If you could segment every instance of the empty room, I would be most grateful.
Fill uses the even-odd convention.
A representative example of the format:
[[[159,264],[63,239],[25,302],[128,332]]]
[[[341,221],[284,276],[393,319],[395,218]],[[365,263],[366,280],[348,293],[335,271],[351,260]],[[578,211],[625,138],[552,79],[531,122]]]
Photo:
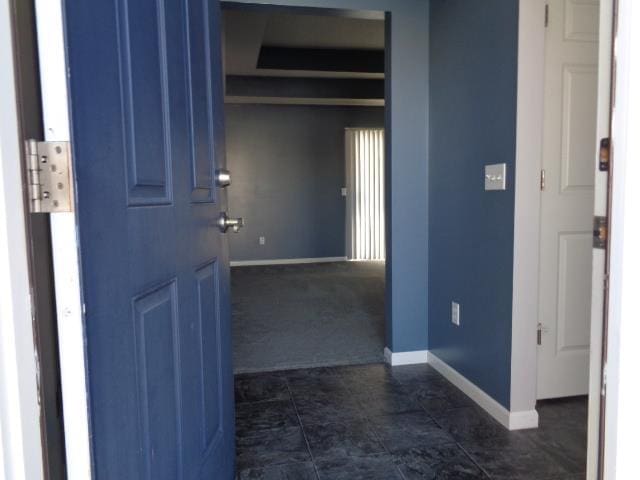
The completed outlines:
[[[227,169],[232,173],[232,183],[228,188],[228,210],[242,219],[242,223],[229,238],[235,373],[378,362],[383,361],[384,337],[385,257],[384,196],[384,46],[385,32],[384,19],[363,14],[339,15],[332,11],[250,7],[228,3],[223,5],[223,29],[225,33],[225,113]]]

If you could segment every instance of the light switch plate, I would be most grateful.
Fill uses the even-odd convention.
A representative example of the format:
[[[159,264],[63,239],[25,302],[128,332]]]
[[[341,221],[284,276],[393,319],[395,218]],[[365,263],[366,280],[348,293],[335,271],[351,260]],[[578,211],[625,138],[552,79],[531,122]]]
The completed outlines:
[[[347,195],[347,189],[346,187],[342,187],[341,190],[341,195],[344,197],[348,196]]]
[[[506,190],[506,165],[504,162],[499,164],[485,165],[485,190],[489,191],[492,190]]]
[[[460,326],[460,307],[459,303],[455,302],[451,302],[451,321],[454,325],[459,326]]]

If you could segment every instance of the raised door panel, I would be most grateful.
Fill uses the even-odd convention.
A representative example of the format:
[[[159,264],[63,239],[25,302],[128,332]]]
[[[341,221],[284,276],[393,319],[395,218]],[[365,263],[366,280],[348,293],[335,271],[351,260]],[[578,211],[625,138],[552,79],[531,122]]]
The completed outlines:
[[[596,0],[565,0],[564,31],[564,36],[565,40],[573,41],[594,42],[598,42],[598,18],[599,2]]]
[[[179,329],[176,284],[173,280],[168,283],[137,296],[132,300],[136,356],[136,375],[138,386],[138,395],[141,438],[141,457],[143,464],[141,470],[147,480],[173,480],[179,478],[181,445],[180,410],[180,388]]]
[[[187,1],[187,29],[186,36],[189,60],[187,68],[188,90],[189,128],[192,200],[196,202],[211,202],[215,201],[214,178],[215,169],[214,134],[213,89],[212,85],[213,65],[212,49],[215,44],[211,38],[209,4],[207,0]]]
[[[559,238],[558,285],[557,338],[557,350],[559,354],[581,351],[588,351],[589,346],[590,320],[591,272],[591,261],[584,261],[590,257],[592,239],[591,232],[583,232],[581,233],[561,234]]]
[[[169,204],[172,198],[171,175],[171,158],[169,88],[167,74],[167,45],[165,15],[165,4],[163,0],[144,0],[134,1],[120,0],[118,9],[120,23],[118,43],[118,51],[120,59],[120,87],[123,116],[122,120],[129,205]]]
[[[220,440],[222,432],[222,421],[221,417],[223,413],[222,387],[221,336],[219,302],[219,290],[217,269],[218,265],[216,261],[212,261],[196,271],[199,311],[199,318],[201,363],[202,401],[203,408],[202,425],[202,444],[205,451],[211,448]]]
[[[594,170],[593,166],[596,124],[596,101],[585,101],[585,99],[595,98],[597,91],[597,67],[593,65],[565,65],[563,71],[562,143],[561,172],[563,192],[579,190],[592,190],[594,183]]]

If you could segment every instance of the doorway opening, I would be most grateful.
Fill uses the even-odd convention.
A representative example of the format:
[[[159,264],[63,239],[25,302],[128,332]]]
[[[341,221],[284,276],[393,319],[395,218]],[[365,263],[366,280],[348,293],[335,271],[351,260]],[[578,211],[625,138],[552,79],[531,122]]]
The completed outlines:
[[[598,147],[601,138],[609,136],[609,98],[608,77],[611,21],[607,14],[608,8],[597,2],[586,5],[555,0],[547,2],[544,51],[543,101],[538,244],[537,367],[536,408],[540,416],[538,437],[561,454],[566,465],[592,478],[596,476],[599,425],[602,315],[602,251],[593,242],[594,214],[606,209],[606,181],[598,164]],[[574,20],[578,14],[582,20],[579,28]]]
[[[235,373],[300,368],[382,362],[385,343],[385,198],[384,194],[385,60],[385,15],[317,9],[258,7],[223,2],[225,86],[226,158],[234,182],[228,196],[229,210],[244,218],[244,227],[229,238]]]

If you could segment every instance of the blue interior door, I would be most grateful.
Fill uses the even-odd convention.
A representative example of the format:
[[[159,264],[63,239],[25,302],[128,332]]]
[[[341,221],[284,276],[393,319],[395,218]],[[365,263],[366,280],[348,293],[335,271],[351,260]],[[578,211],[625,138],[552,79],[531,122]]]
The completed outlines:
[[[215,224],[226,202],[225,191],[215,187],[214,172],[224,163],[223,109],[219,2],[215,0],[108,0],[64,2],[71,119],[85,323],[94,479],[233,479],[234,441],[228,258],[226,240]]]

